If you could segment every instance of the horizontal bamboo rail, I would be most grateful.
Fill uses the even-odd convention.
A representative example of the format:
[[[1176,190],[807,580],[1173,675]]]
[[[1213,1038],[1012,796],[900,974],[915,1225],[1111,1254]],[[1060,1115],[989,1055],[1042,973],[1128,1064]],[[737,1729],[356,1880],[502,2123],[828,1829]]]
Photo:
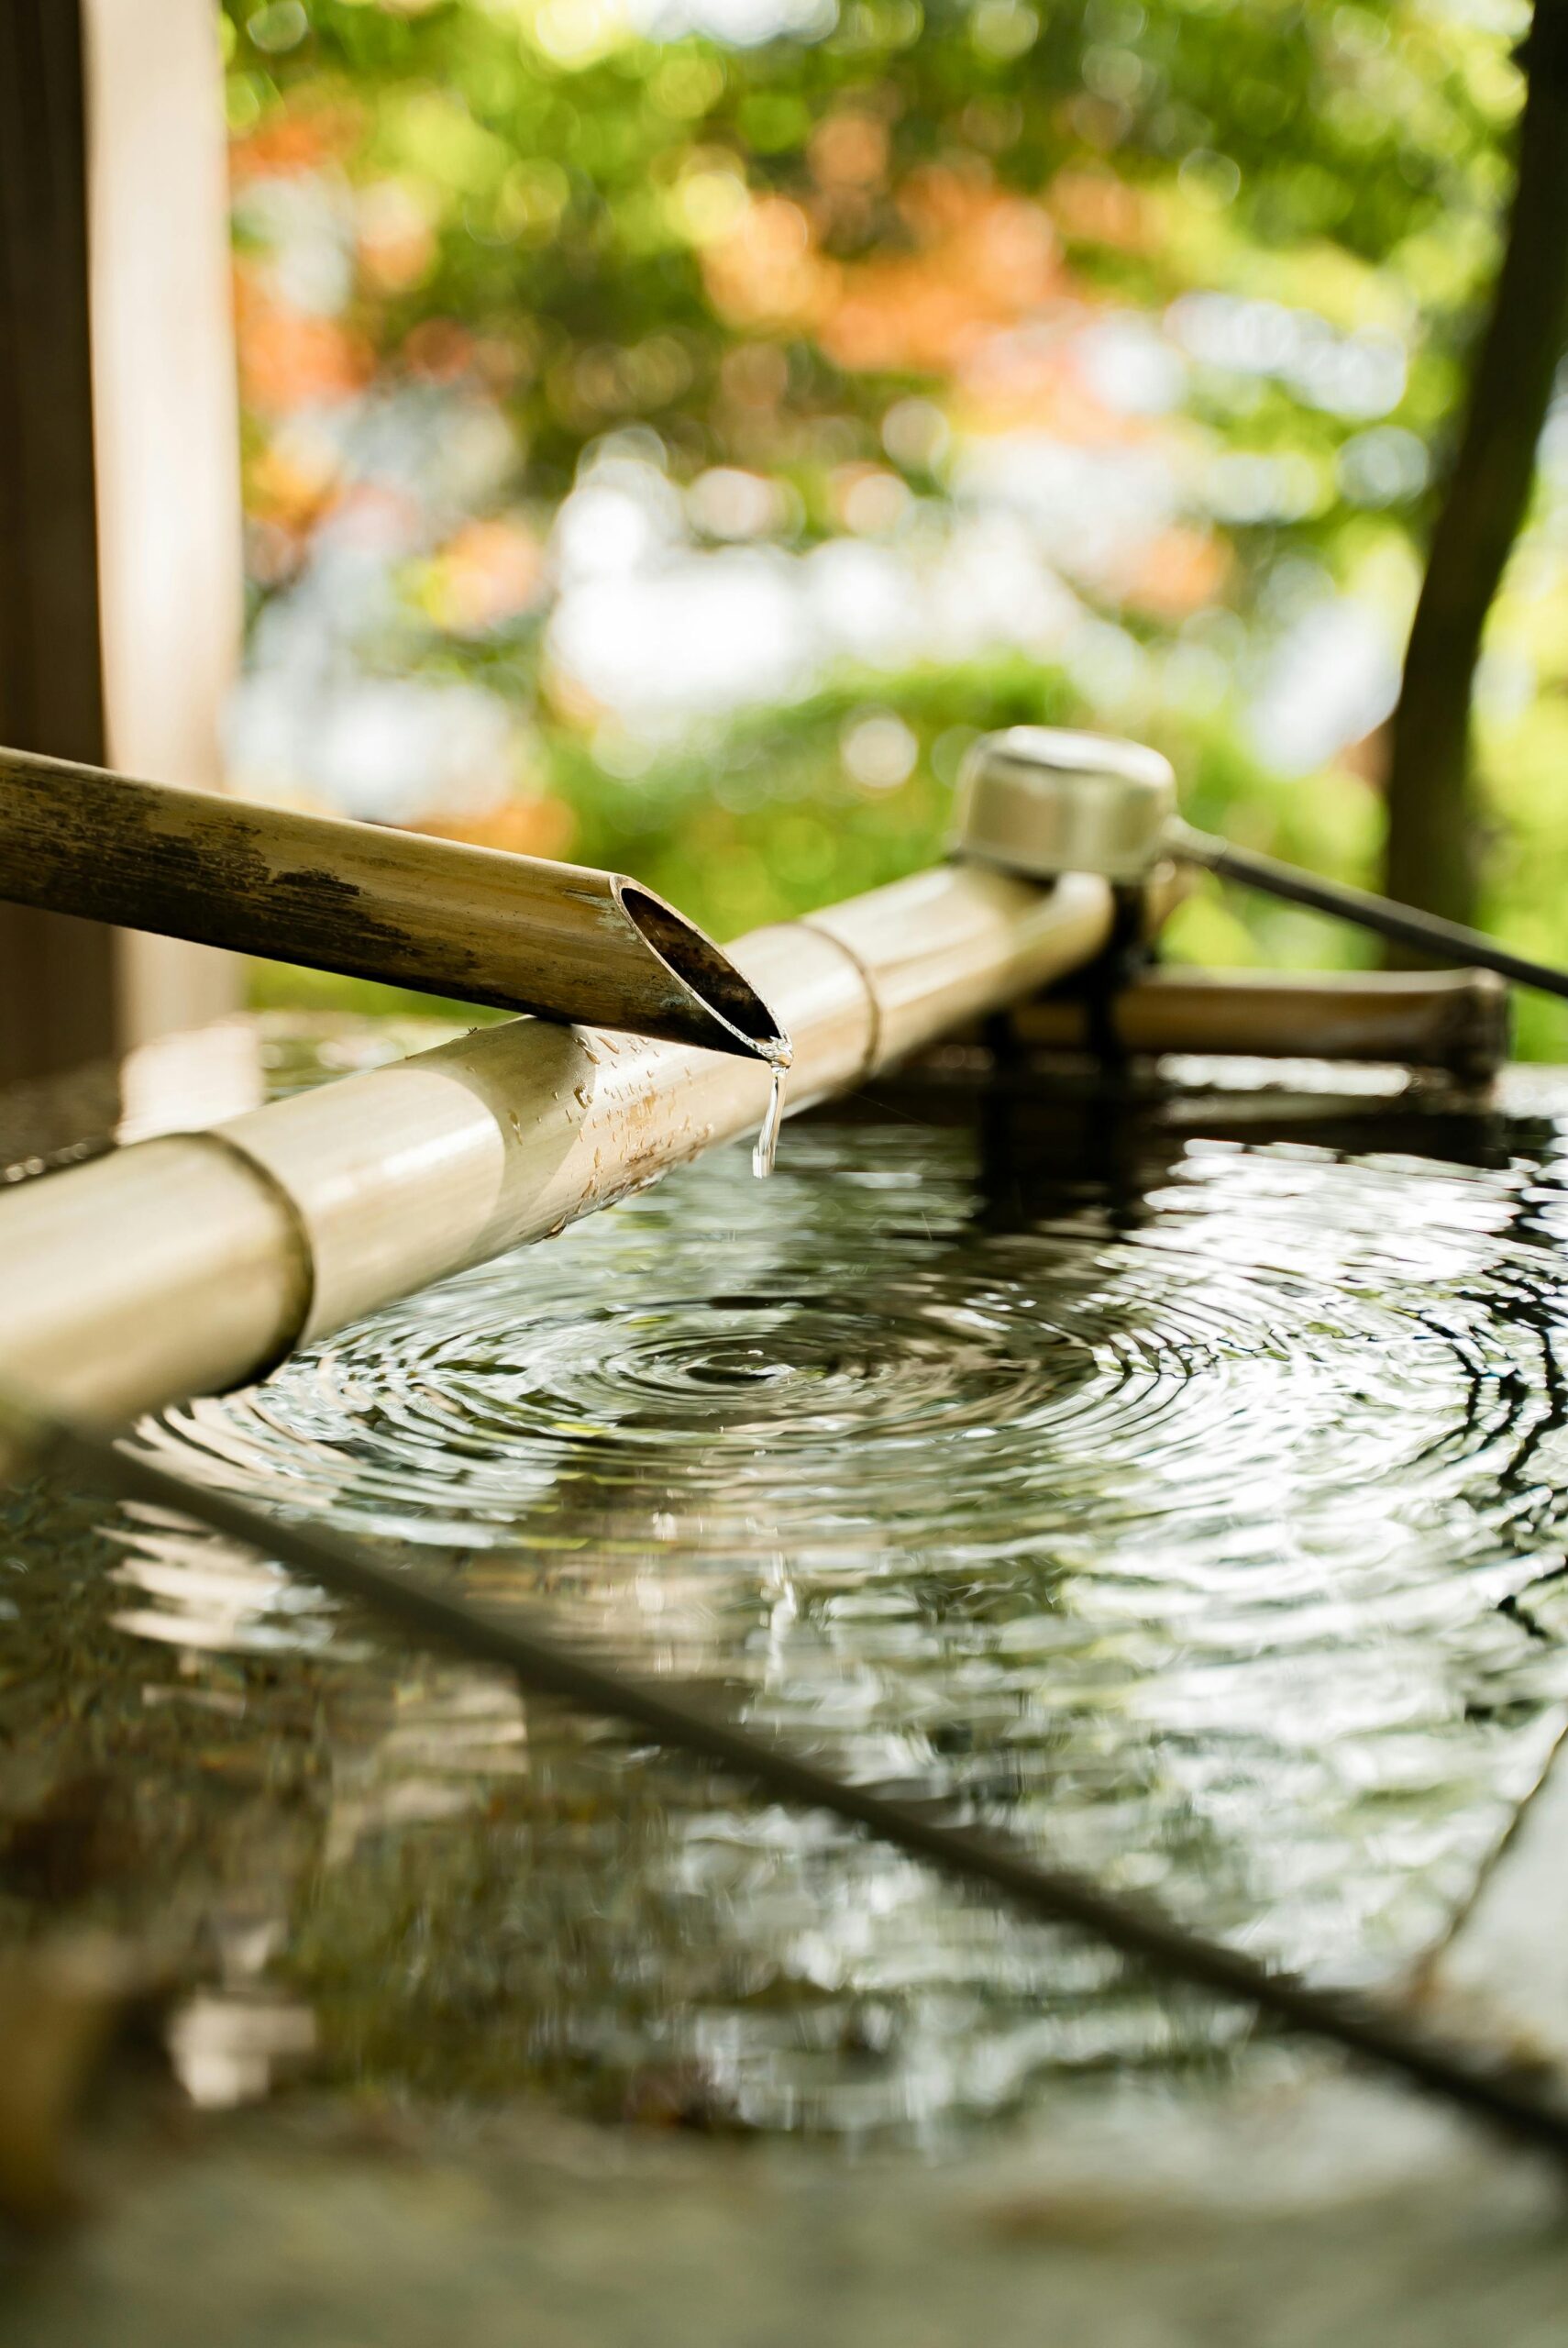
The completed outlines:
[[[766,1066],[699,1049],[523,1019],[242,1115],[211,1131],[149,1140],[0,1196],[0,1377],[53,1404],[111,1418],[257,1378],[290,1350],[396,1298],[600,1208],[762,1120],[771,1079]],[[790,1107],[845,1091],[966,1021],[1033,993],[1099,953],[1113,933],[1113,892],[1103,879],[1072,874],[1047,887],[974,867],[948,864],[799,922],[756,932],[732,949],[736,963],[778,1007],[794,1042]],[[1150,893],[1151,916],[1168,900],[1164,878]]]
[[[775,1057],[785,1041],[773,1013],[718,947],[654,892],[617,874],[171,788],[63,761],[0,749],[0,899],[505,1009],[587,1023],[746,1056]]]
[[[1496,1074],[1508,1049],[1509,994],[1505,983],[1488,972],[1463,970],[1426,973],[1316,974],[1193,971],[1172,968],[1144,975],[1116,993],[1106,1005],[1110,1033],[1121,1048],[1132,1055],[1205,1054],[1378,1062],[1444,1069],[1473,1080]],[[1093,1021],[1083,998],[1058,993],[1020,1006],[1010,1015],[1014,1036],[1029,1049],[1079,1052],[1092,1048]]]

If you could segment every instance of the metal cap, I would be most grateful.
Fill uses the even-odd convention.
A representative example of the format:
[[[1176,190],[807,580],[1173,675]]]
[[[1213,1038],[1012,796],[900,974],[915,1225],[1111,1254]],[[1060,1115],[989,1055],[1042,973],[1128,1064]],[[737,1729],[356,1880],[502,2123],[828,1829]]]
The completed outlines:
[[[1115,737],[1035,726],[1018,726],[983,737],[970,749],[961,769],[950,851],[1037,878],[1080,870],[1126,883],[1143,880],[1160,857],[1176,813],[1176,776],[1165,757],[1146,747]]]

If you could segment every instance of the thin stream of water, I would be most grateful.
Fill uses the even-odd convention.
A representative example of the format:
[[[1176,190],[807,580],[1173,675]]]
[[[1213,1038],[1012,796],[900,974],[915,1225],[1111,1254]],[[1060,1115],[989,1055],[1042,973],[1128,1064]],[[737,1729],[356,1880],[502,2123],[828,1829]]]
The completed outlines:
[[[765,1179],[772,1175],[775,1168],[778,1139],[784,1114],[787,1074],[790,1064],[790,1055],[785,1050],[768,1052],[770,1084],[768,1102],[752,1154],[752,1171],[755,1178]]]
[[[141,1437],[179,1468],[419,1555],[488,1603],[542,1602],[560,1630],[643,1668],[676,1674],[847,1774],[937,1796],[1264,1954],[1328,1977],[1384,1980],[1439,1936],[1543,1759],[1567,1700],[1567,1207],[1556,1128],[1540,1120],[1423,1132],[1354,1150],[1102,1124],[1031,1174],[1029,1138],[917,1124],[795,1127],[788,1163],[764,1191],[727,1150],[565,1235],[375,1315],[247,1392],[171,1412]],[[96,1744],[138,1736],[138,1866],[80,1892],[83,1913],[177,1916],[312,2010],[328,2075],[468,2093],[547,2083],[601,2112],[919,2140],[1046,2101],[1063,2080],[1179,2072],[1227,2060],[1245,2020],[1137,1977],[1097,1947],[960,1898],[906,1859],[520,1698],[491,1676],[402,1653],[271,1567],[157,1514],[41,1496],[5,1525],[18,1679],[0,1689],[0,1806],[40,1799],[17,1755],[83,1744],[67,1699],[93,1656]]]

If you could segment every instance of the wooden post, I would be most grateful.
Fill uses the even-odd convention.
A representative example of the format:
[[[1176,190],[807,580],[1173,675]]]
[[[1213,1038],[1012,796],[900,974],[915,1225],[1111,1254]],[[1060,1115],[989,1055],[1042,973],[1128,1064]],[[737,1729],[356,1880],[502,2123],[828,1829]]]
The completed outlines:
[[[102,650],[106,722],[105,763],[187,790],[221,788],[220,721],[241,640],[242,576],[237,403],[230,281],[226,138],[216,0],[84,0],[89,172],[89,248]],[[117,937],[117,1031],[122,1050],[237,1007],[243,968],[233,958],[182,940],[125,930]]]
[[[199,787],[217,781],[217,715],[237,639],[239,605],[237,471],[216,24],[207,0],[0,0],[0,742],[99,765],[120,760],[168,781]],[[19,908],[0,907],[0,1081],[55,1072],[231,1006],[235,983],[221,957]]]
[[[71,0],[0,0],[0,740],[61,756],[102,762],[107,750],[100,656],[88,296],[84,83],[81,21]],[[116,1049],[115,958],[111,934],[92,925],[22,908],[0,907],[0,1081],[50,1073]]]

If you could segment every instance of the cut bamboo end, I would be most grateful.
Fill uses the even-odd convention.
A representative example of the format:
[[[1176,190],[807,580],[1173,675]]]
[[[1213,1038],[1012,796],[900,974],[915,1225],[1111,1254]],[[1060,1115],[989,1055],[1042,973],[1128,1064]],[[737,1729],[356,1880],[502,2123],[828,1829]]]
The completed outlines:
[[[562,1226],[761,1122],[771,1081],[767,1067],[698,1047],[520,1020],[232,1119],[212,1134],[167,1137],[24,1186],[0,1201],[1,1374],[53,1404],[111,1419],[259,1376],[289,1350],[422,1286]],[[811,919],[756,933],[734,948],[735,964],[783,1013],[795,1046],[790,1108],[845,1091],[972,1017],[1012,1004],[1093,958],[1113,934],[1114,893],[1102,879],[1068,875],[1048,889],[993,871],[955,865],[922,874]]]
[[[622,875],[143,782],[94,768],[0,749],[0,899],[481,1004],[776,1061],[789,1058],[789,1037],[770,1007],[722,948],[653,891]]]
[[[630,1026],[633,1032],[753,1055],[769,1062],[789,1066],[793,1056],[790,1039],[764,1000],[732,960],[688,918],[642,883],[611,874],[612,893],[628,923],[655,958],[705,1014],[695,1033],[684,1019],[679,1035],[648,1024],[646,1017]],[[592,1024],[590,1013],[581,1010],[570,1015],[570,1024]],[[716,1026],[725,1040],[708,1031]]]
[[[1470,1082],[1495,1076],[1507,1058],[1509,1041],[1509,992],[1503,981],[1483,969],[1419,973],[1302,974],[1166,969],[1150,973],[1115,993],[1105,1008],[1110,1035],[1121,1048],[1133,1057],[1187,1054],[1391,1063],[1443,1069]],[[1093,1048],[1089,1013],[1083,1000],[1049,995],[1015,1009],[1010,1023],[1018,1042],[1033,1050],[1082,1052]]]

